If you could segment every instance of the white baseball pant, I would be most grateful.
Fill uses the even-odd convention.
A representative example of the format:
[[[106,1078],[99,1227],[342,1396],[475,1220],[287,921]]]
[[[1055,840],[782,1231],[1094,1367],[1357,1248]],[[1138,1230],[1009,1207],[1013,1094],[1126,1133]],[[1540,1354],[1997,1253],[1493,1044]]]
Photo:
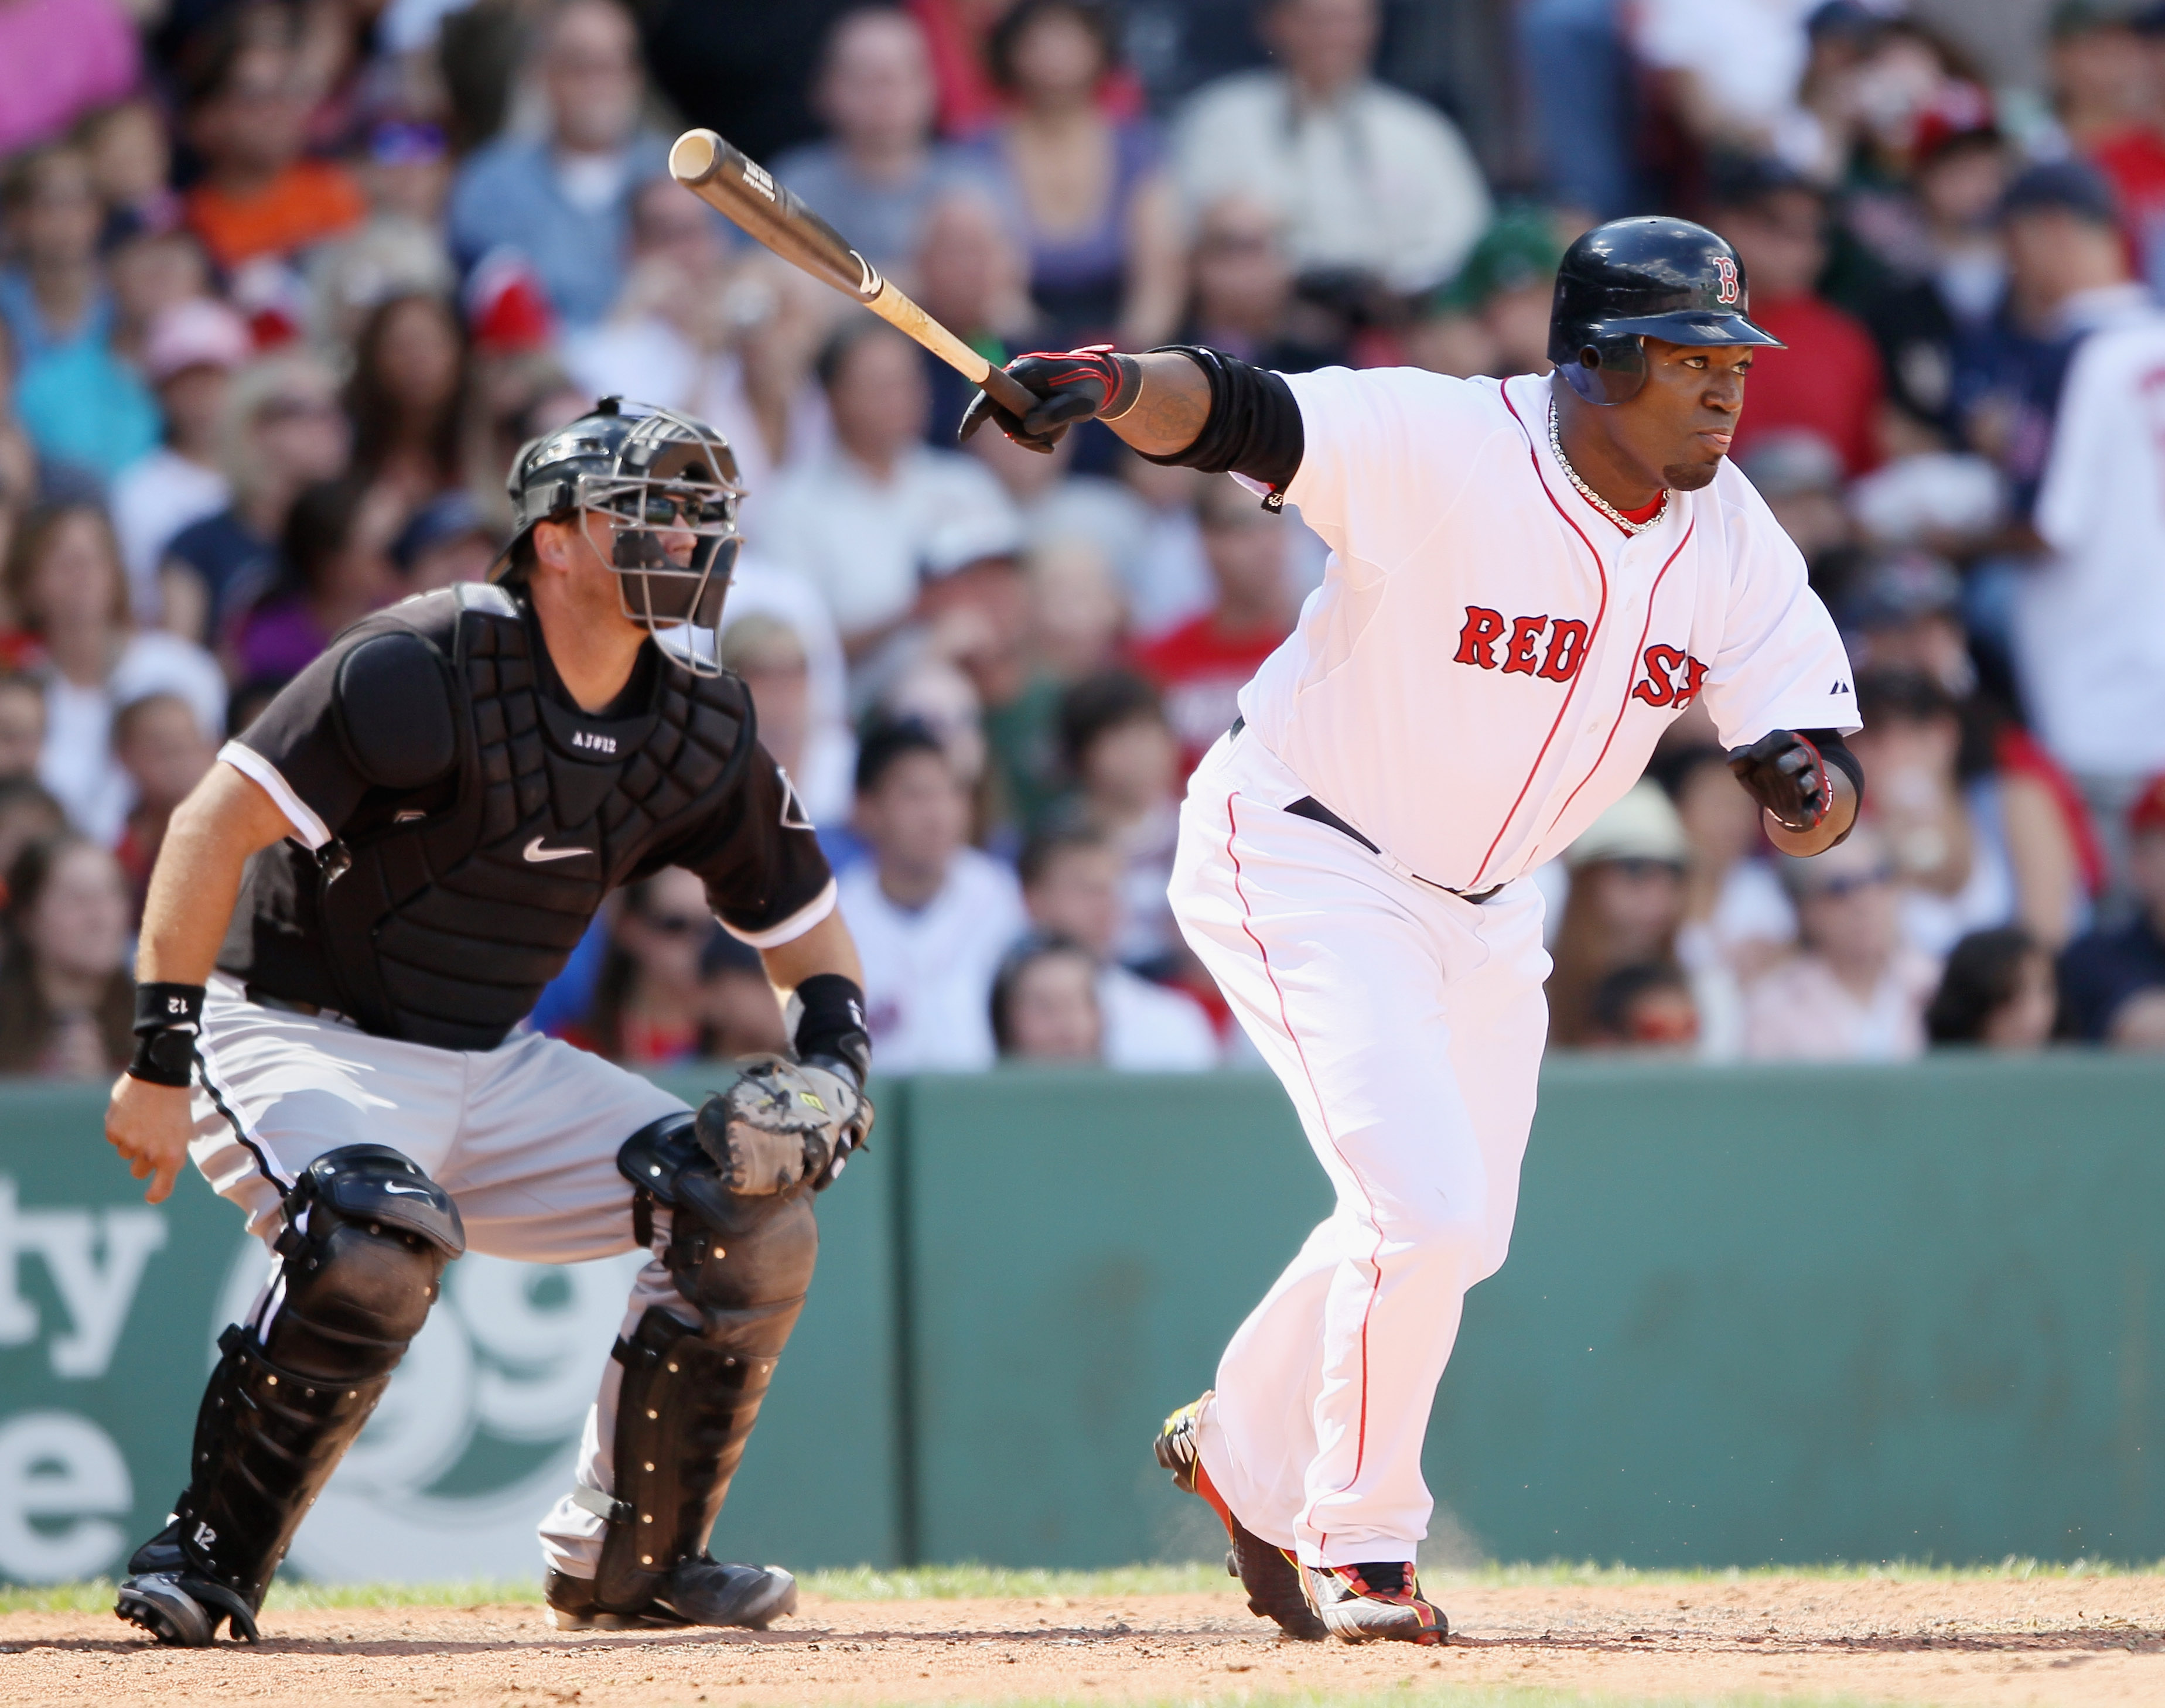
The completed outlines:
[[[1256,1534],[1314,1565],[1414,1560],[1434,1505],[1420,1469],[1423,1437],[1468,1289],[1501,1267],[1508,1248],[1546,1025],[1541,898],[1523,878],[1479,905],[1428,883],[1336,829],[1283,809],[1311,791],[1246,730],[1218,741],[1190,781],[1169,895],[1181,929],[1289,1094],[1338,1201],[1226,1347],[1198,1435],[1204,1466],[1231,1509]]]
[[[647,1124],[686,1106],[654,1084],[593,1055],[540,1034],[517,1034],[491,1052],[460,1052],[374,1036],[340,1019],[308,1015],[248,1002],[236,983],[220,974],[210,983],[198,1046],[203,1068],[193,1095],[192,1159],[214,1189],[247,1213],[250,1231],[270,1243],[282,1231],[281,1199],[309,1162],[325,1152],[356,1142],[388,1145],[409,1158],[454,1199],[471,1250],[523,1261],[572,1263],[632,1250],[631,1188],[614,1166],[620,1143]],[[566,1496],[543,1519],[539,1533],[548,1566],[588,1579],[598,1572],[604,1521]],[[584,1428],[577,1481],[613,1495],[613,1447],[622,1366],[610,1358]],[[627,1336],[656,1305],[693,1324],[698,1321],[656,1257],[636,1275],[620,1331]],[[250,1316],[260,1332],[277,1305],[280,1260],[273,1256],[270,1277]],[[666,1247],[668,1210],[656,1206],[656,1251]]]

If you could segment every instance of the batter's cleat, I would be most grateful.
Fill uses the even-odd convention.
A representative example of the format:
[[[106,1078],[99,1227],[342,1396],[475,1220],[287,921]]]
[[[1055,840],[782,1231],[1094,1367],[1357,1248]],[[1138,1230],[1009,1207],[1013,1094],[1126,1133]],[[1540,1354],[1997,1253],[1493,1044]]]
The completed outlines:
[[[119,1585],[114,1610],[116,1616],[141,1626],[162,1644],[178,1647],[209,1647],[214,1643],[219,1622],[229,1621],[233,1636],[253,1643],[259,1638],[252,1610],[239,1594],[197,1573],[157,1571],[129,1574]]]
[[[1301,1567],[1300,1571],[1309,1599],[1330,1633],[1351,1644],[1392,1639],[1427,1645],[1446,1642],[1450,1628],[1445,1615],[1421,1596],[1414,1565],[1396,1562],[1336,1567]]]
[[[1297,1567],[1289,1553],[1261,1539],[1241,1523],[1212,1484],[1200,1458],[1195,1437],[1201,1410],[1214,1394],[1209,1391],[1171,1415],[1162,1426],[1153,1446],[1157,1462],[1171,1473],[1175,1486],[1206,1501],[1225,1525],[1231,1543],[1225,1560],[1229,1574],[1239,1579],[1248,1593],[1250,1608],[1256,1616],[1272,1619],[1288,1637],[1302,1641],[1320,1641],[1327,1634],[1325,1624],[1308,1604]]]
[[[773,1620],[795,1612],[798,1589],[793,1575],[783,1568],[719,1563],[703,1553],[678,1563],[664,1579],[661,1590],[649,1602],[634,1610],[603,1610],[595,1603],[593,1582],[551,1570],[547,1576],[545,1595],[551,1626],[559,1630],[629,1629],[691,1626],[764,1629]]]

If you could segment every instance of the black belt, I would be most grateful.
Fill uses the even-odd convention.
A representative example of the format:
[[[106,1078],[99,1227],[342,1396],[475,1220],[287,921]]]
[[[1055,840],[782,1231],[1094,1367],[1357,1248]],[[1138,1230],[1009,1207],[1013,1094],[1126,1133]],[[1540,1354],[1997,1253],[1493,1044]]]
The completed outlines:
[[[266,991],[259,987],[250,984],[245,987],[245,998],[253,1004],[272,1010],[309,1017],[325,1018],[342,1022],[346,1017],[336,1010],[311,1001],[284,998]]]
[[[1380,856],[1382,851],[1374,842],[1310,795],[1289,803],[1283,810],[1335,830],[1361,845],[1372,854]],[[1501,892],[1502,883],[1471,892],[1434,883],[1424,878],[1417,880],[1476,904],[1483,904]],[[1244,717],[1236,717],[1230,733],[1236,738],[1245,727]]]

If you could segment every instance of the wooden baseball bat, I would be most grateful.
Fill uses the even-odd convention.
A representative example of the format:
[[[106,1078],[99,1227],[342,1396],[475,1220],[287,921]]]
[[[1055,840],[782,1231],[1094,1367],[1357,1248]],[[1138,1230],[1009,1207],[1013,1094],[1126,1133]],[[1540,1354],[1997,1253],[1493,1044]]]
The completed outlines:
[[[994,401],[1017,416],[1025,414],[1040,400],[935,320],[854,250],[840,234],[759,166],[710,129],[693,129],[684,133],[672,146],[668,162],[674,178],[775,254],[859,302],[986,391]]]

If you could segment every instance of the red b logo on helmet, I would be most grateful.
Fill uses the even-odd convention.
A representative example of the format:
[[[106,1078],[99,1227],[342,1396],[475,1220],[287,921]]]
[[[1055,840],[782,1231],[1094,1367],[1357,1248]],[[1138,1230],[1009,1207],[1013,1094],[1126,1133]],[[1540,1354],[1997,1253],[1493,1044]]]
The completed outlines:
[[[1716,257],[1714,263],[1717,275],[1717,299],[1720,304],[1728,305],[1737,303],[1741,293],[1737,265],[1731,258]]]

